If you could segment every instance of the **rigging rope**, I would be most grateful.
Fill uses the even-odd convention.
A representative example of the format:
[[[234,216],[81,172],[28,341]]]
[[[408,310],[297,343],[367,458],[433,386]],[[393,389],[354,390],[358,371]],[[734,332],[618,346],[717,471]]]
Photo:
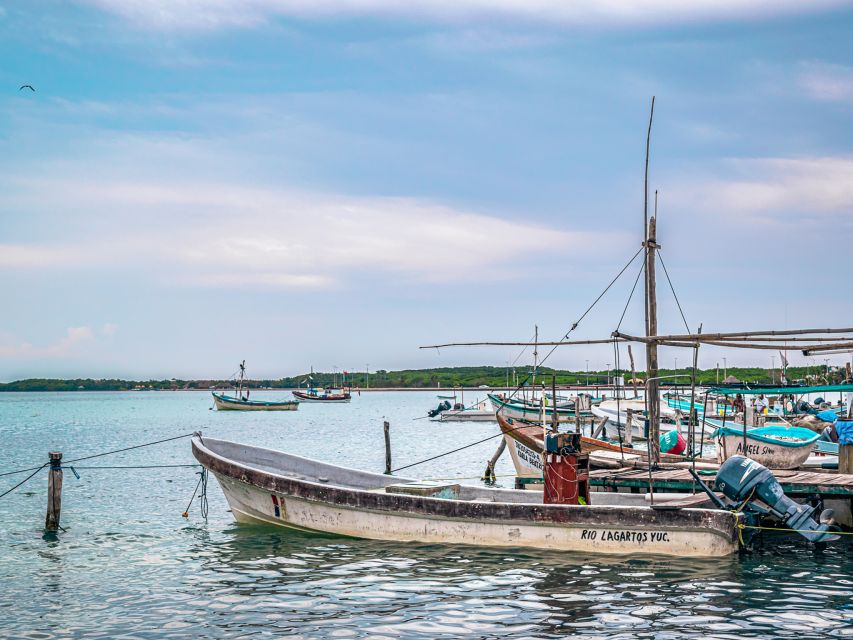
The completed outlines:
[[[645,262],[642,262],[640,269],[638,273],[623,311],[616,329],[618,332],[620,328],[626,314],[629,305],[631,301],[637,286],[640,276],[644,273],[645,267]]]
[[[643,250],[642,246],[631,258],[592,303],[572,325],[570,329],[564,335],[560,342],[567,340],[572,332],[577,328],[582,321],[596,305],[613,285],[630,266]],[[508,399],[514,397],[523,387],[527,381],[531,378],[532,374],[528,373],[527,377],[518,385],[510,395]],[[541,367],[550,357],[559,345],[554,345],[541,361],[537,364]]]
[[[663,261],[660,249],[658,249],[658,257],[662,266],[675,300],[681,316],[688,334],[690,333],[690,329],[687,322],[679,300],[667,270]]]
[[[477,445],[495,438],[504,436],[504,432],[502,431],[498,433],[483,439],[463,446],[437,455],[432,457],[409,464],[392,470],[391,473],[399,471],[431,461],[457,452]],[[510,433],[514,431],[532,426],[529,424],[525,424],[523,425],[509,430],[505,433]]]

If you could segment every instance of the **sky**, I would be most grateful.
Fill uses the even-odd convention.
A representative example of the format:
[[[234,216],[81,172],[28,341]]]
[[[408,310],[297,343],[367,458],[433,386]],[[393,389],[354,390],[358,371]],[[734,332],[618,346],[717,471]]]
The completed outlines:
[[[559,340],[636,252],[642,240],[644,151],[651,99],[655,96],[649,190],[658,192],[658,235],[662,258],[690,330],[714,331],[849,326],[853,311],[849,287],[853,216],[853,2],[741,0],[608,0],[425,0],[415,3],[380,0],[103,0],[0,2],[0,275],[5,293],[0,323],[0,380],[34,377],[227,377],[244,358],[252,377],[279,377],[314,370],[365,370],[530,362],[530,354],[510,347],[421,350],[418,346],[456,341],[527,341],[538,324],[541,340]],[[570,336],[579,339],[606,338],[616,328],[642,334],[641,288],[629,297],[640,265],[635,260]],[[560,348],[546,364],[578,370],[606,368],[616,357],[611,346]],[[753,364],[770,367],[777,353],[701,349],[698,366]],[[660,332],[684,332],[685,325],[659,267]],[[690,353],[663,349],[661,366],[686,366]],[[824,364],[790,352],[790,364]]]

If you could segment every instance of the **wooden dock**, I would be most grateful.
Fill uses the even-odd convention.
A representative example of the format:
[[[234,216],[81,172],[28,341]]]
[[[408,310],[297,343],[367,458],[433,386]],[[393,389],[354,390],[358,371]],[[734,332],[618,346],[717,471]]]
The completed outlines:
[[[786,494],[793,497],[809,496],[817,494],[823,497],[834,499],[853,498],[853,474],[834,474],[822,472],[808,472],[793,470],[773,470],[773,474],[779,482]],[[648,471],[640,469],[601,469],[590,471],[589,480],[592,487],[609,491],[629,491],[633,493],[648,492],[650,488]],[[687,469],[652,471],[652,484],[655,492],[691,492],[695,490],[701,491]],[[712,488],[717,471],[698,471],[702,480]]]

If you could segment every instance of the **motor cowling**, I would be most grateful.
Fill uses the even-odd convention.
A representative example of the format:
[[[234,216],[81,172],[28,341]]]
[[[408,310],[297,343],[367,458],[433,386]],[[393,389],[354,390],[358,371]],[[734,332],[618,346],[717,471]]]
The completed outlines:
[[[753,503],[758,499],[767,506],[770,513],[789,527],[813,542],[824,542],[836,540],[840,537],[828,532],[831,524],[819,524],[812,518],[815,508],[811,506],[797,503],[785,495],[783,489],[769,469],[755,461],[743,456],[735,455],[723,462],[716,476],[715,487],[740,507],[749,506],[759,511],[765,511]]]

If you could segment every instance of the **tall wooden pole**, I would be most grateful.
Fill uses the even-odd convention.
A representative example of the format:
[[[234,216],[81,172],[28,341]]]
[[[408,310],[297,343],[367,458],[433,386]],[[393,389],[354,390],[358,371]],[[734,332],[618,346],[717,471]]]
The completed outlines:
[[[557,408],[556,376],[556,373],[552,377],[552,431],[557,432],[559,428],[559,416]],[[577,408],[577,399],[575,405]]]
[[[385,474],[390,476],[392,466],[391,455],[390,432],[390,425],[388,421],[384,421],[383,426],[384,430],[385,450]]]
[[[646,401],[649,423],[649,445],[650,459],[655,463],[659,461],[660,412],[658,371],[658,346],[656,342],[649,342],[646,346],[646,366],[647,370]],[[655,266],[655,252],[657,245],[655,239],[656,221],[653,216],[649,222],[649,229],[647,241],[646,280],[649,336],[657,336],[657,322]]]
[[[53,533],[57,532],[60,527],[61,499],[63,473],[61,467],[62,452],[49,452],[49,459],[50,465],[49,469],[48,482],[47,508],[45,524],[45,531]]]
[[[648,216],[648,185],[650,142],[655,100],[653,95],[651,106],[646,147],[644,190],[644,205],[646,264],[645,272],[646,306],[646,337],[657,336],[657,316],[655,282],[655,251],[658,247],[656,243],[656,219]],[[649,431],[648,436],[650,460],[653,465],[660,460],[659,443],[660,415],[658,372],[658,364],[657,343],[649,342],[646,346],[646,367],[647,373],[646,396],[647,413],[649,421]]]

